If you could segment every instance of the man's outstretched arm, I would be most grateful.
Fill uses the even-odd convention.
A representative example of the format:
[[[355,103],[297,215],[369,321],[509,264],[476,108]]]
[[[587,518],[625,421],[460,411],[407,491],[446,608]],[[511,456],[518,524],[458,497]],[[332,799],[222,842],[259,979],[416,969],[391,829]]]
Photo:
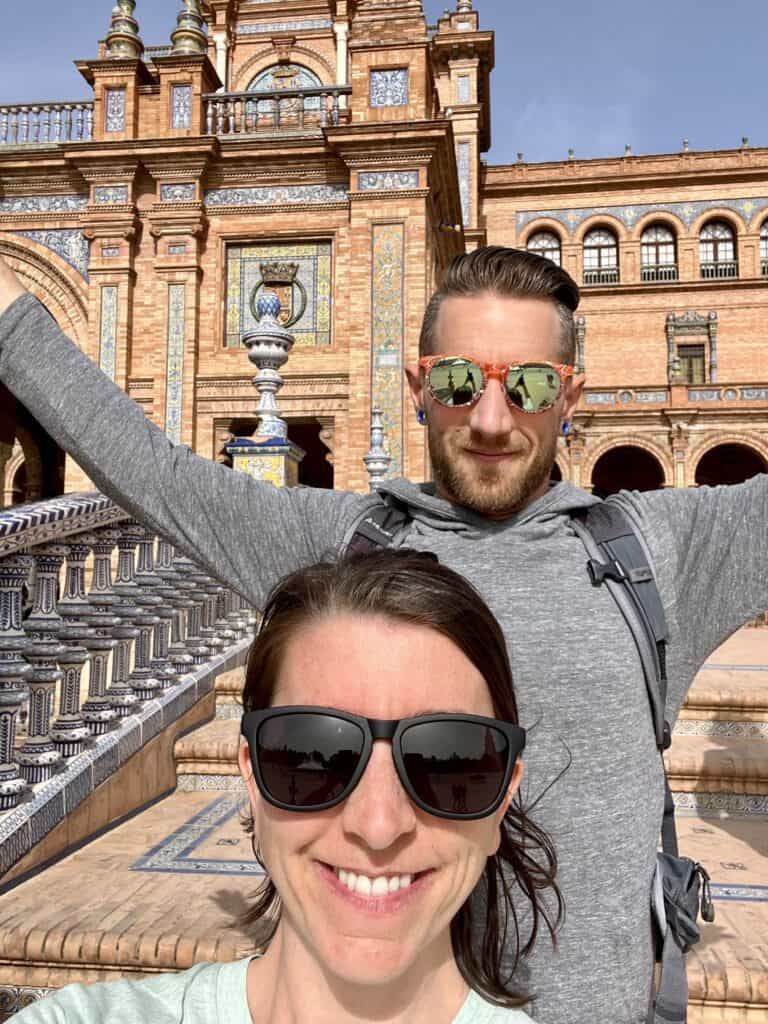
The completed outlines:
[[[258,605],[278,578],[304,564],[318,560],[339,544],[347,524],[366,500],[356,495],[306,488],[280,490],[192,453],[188,448],[171,444],[164,432],[148,420],[141,408],[115,385],[63,334],[45,308],[29,294],[0,257],[0,378],[64,450],[70,453],[100,489],[137,518],[178,545],[210,571]]]

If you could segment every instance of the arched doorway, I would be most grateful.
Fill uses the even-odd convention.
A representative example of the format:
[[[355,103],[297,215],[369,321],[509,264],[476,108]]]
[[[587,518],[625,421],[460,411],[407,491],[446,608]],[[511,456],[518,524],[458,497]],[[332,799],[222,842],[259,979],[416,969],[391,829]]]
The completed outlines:
[[[604,498],[621,490],[631,490],[646,491],[658,489],[664,486],[664,471],[658,460],[649,452],[644,449],[631,445],[621,445],[606,452],[597,460],[592,472],[592,490],[596,497]]]
[[[550,480],[553,482],[559,482],[563,479],[561,470],[559,464],[555,461],[553,464],[550,475]]]
[[[299,466],[299,484],[314,487],[333,489],[334,483],[334,467],[327,457],[331,453],[321,438],[323,427],[321,423],[313,419],[289,419],[288,424],[289,439],[305,451],[305,455]],[[257,421],[253,419],[237,419],[228,422],[226,432],[235,437],[253,437],[257,426]],[[223,447],[216,454],[224,464],[231,466],[232,460]]]
[[[27,492],[27,469],[26,464],[24,461],[18,468],[14,474],[11,483],[9,504],[13,506],[25,503]]]
[[[760,473],[765,473],[768,468],[762,456],[752,448],[738,443],[728,443],[715,446],[704,454],[697,465],[695,475],[695,483],[700,486],[714,486],[722,484],[735,484],[740,483]]]

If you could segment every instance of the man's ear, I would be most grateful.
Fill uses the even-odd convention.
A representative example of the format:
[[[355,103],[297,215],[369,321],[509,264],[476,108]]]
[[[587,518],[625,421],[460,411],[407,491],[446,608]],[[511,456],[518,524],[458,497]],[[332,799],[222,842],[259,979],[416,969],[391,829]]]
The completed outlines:
[[[405,371],[412,402],[416,411],[425,408],[423,378],[417,362],[406,366]]]
[[[570,422],[581,398],[586,382],[586,376],[582,374],[568,379],[564,391],[564,399],[562,419]]]

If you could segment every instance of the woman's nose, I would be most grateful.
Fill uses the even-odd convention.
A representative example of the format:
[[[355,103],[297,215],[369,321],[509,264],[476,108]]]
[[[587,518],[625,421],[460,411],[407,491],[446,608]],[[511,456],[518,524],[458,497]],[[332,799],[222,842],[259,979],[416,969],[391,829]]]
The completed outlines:
[[[403,788],[395,770],[390,743],[386,741],[376,741],[362,778],[344,805],[341,822],[345,832],[358,836],[371,850],[384,850],[394,845],[397,840],[413,831],[417,821],[415,809]]]

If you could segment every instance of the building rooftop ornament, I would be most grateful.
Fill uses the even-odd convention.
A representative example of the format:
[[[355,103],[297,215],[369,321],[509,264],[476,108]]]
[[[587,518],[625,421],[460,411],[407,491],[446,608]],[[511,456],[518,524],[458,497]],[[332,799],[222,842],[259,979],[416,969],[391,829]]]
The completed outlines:
[[[473,11],[473,7],[472,0],[457,0],[457,12],[469,12]]]
[[[258,422],[255,439],[287,439],[287,425],[280,416],[276,400],[277,393],[282,387],[284,382],[279,370],[285,363],[294,344],[294,336],[278,320],[281,310],[280,298],[274,292],[263,290],[256,305],[257,326],[243,336],[243,343],[248,349],[248,358],[260,371],[252,381],[260,397],[257,410]]]
[[[392,457],[385,449],[385,433],[382,418],[382,410],[378,407],[374,407],[371,412],[371,446],[368,453],[364,456],[363,460],[370,478],[370,491],[375,490],[377,485],[384,481],[392,461]]]
[[[204,20],[202,16],[200,0],[183,0],[183,9],[177,17],[177,28],[171,33],[172,49],[172,55],[203,54],[207,53],[207,37],[203,30]]]
[[[106,57],[113,59],[141,59],[144,52],[144,45],[139,33],[139,25],[133,15],[137,0],[118,0],[112,11],[110,27],[106,39]]]

